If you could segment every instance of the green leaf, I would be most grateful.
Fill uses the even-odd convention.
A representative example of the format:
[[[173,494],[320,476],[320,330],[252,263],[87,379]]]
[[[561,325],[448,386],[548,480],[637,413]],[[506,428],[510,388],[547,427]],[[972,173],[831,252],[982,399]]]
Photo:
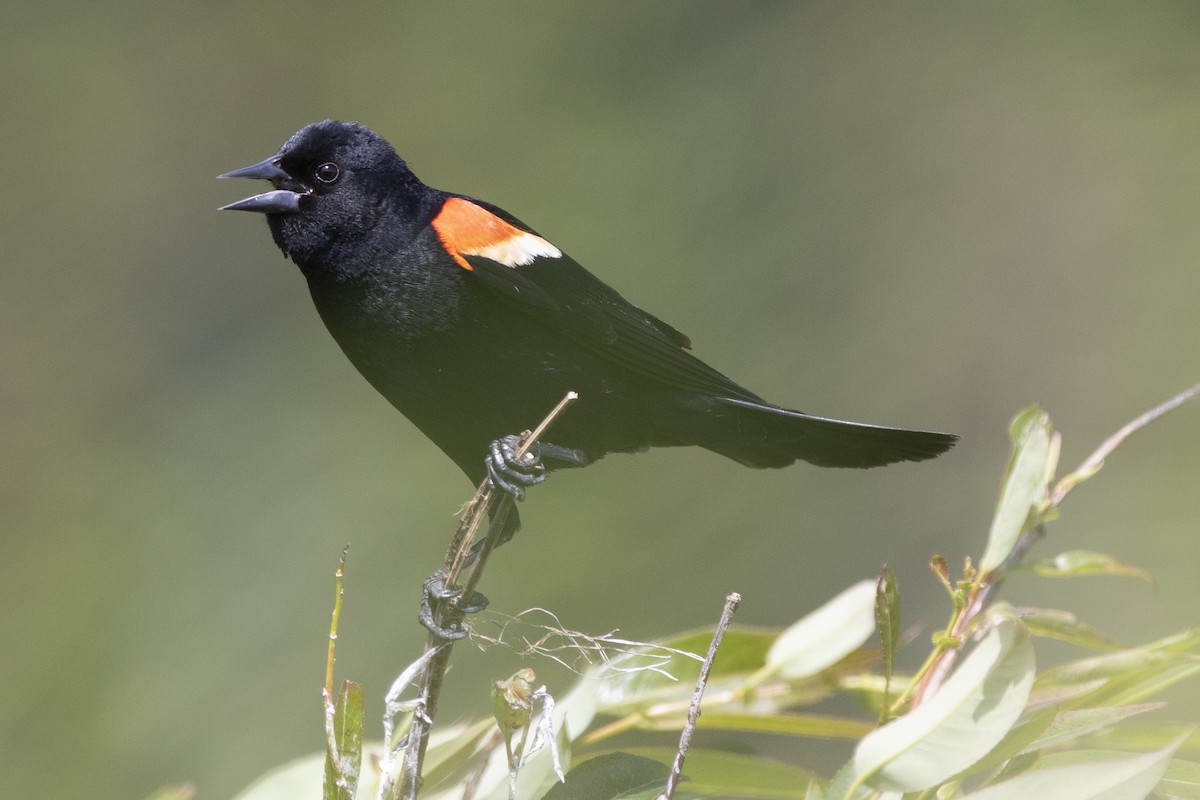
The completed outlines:
[[[1012,422],[1010,429],[1013,451],[989,534],[987,547],[979,565],[981,573],[985,574],[1001,566],[1011,553],[1021,534],[1026,528],[1030,514],[1044,499],[1047,485],[1055,469],[1057,450],[1053,445],[1048,415],[1037,406],[1032,406],[1019,414]]]
[[[335,708],[334,723],[334,740],[331,744],[336,746],[336,752],[328,749],[326,755],[323,800],[353,800],[357,788],[362,756],[363,710],[363,689],[361,684],[346,680],[341,685]]]
[[[237,795],[233,800],[316,800],[321,797],[322,777],[324,773],[326,754],[322,751],[299,758],[274,768],[258,778],[249,786]],[[374,742],[368,750],[375,759],[383,755],[382,746]],[[359,800],[364,800],[366,794],[364,790]]]
[[[836,663],[862,645],[875,630],[874,612],[876,591],[875,580],[864,580],[850,587],[785,630],[776,640],[766,655],[767,671],[793,680],[814,675]]]
[[[1144,668],[1171,664],[1177,662],[1176,653],[1151,645],[1145,645],[1081,659],[1044,670],[1038,677],[1039,688],[1043,685],[1074,684],[1128,674]]]
[[[1153,584],[1155,579],[1146,570],[1121,562],[1107,554],[1085,550],[1075,550],[1061,553],[1049,559],[1039,560],[1021,568],[1021,571],[1031,571],[1043,577],[1060,578],[1103,575],[1136,577]]]
[[[1131,725],[1121,726],[1105,732],[1103,736],[1104,745],[1110,749],[1142,752],[1164,748],[1170,743],[1182,737],[1181,752],[1200,753],[1200,730],[1193,726],[1167,722],[1143,722],[1135,726]]]
[[[1034,710],[1026,710],[998,744],[981,760],[972,765],[958,776],[986,774],[1003,766],[1006,771],[1012,767],[1011,760],[1026,749],[1028,745],[1039,737],[1052,723],[1056,715],[1053,707]]]
[[[1064,707],[1077,707],[1087,698],[1091,696],[1107,683],[1107,679],[1099,679],[1070,684],[1043,685],[1039,683],[1040,677],[1035,680],[1035,684],[1028,703],[1029,708]]]
[[[727,713],[719,711],[706,711],[701,718],[698,727],[704,730],[722,730],[791,735],[835,739],[858,740],[876,727],[861,720],[815,715],[781,714]],[[670,730],[679,730],[682,714],[679,719],[664,720],[655,727]]]
[[[965,796],[962,800],[1029,800],[1033,798],[1055,798],[1059,800],[1144,800],[1162,777],[1179,741],[1164,749],[1142,754],[1132,755],[1107,751],[1075,751],[1047,756],[1039,764],[1039,768]]]
[[[884,680],[884,691],[881,703],[881,721],[886,721],[887,708],[891,704],[889,699],[891,681],[894,671],[895,656],[898,649],[901,624],[899,591],[894,572],[886,564],[876,586],[876,602],[875,609],[876,625],[880,635]]]
[[[690,794],[722,798],[778,798],[782,800],[805,800],[808,788],[815,780],[813,774],[795,766],[759,756],[720,750],[693,747],[689,750],[684,769],[686,780],[679,786]],[[624,750],[626,754],[645,757],[662,764],[674,762],[675,749],[659,748],[635,748]]]
[[[876,793],[856,781],[856,776],[854,760],[852,759],[839,768],[826,788],[823,796],[825,800],[862,800],[875,797]]]
[[[454,770],[461,768],[463,762],[479,745],[485,735],[495,730],[495,720],[488,718],[484,718],[470,725],[456,724],[444,724],[435,726],[431,733],[423,766],[422,773],[427,785],[436,785],[449,777]]]
[[[1061,690],[1067,691],[1090,682],[1096,686],[1089,691],[1074,698],[1073,704],[1078,705],[1086,701],[1090,704],[1129,705],[1141,702],[1180,682],[1200,673],[1200,663],[1194,658],[1194,652],[1200,644],[1200,631],[1189,630],[1137,648],[1132,648],[1082,659],[1049,669],[1038,676],[1036,687],[1039,694]]]
[[[663,788],[670,771],[668,766],[651,759],[626,753],[617,752],[603,755],[582,762],[567,774],[565,783],[555,785],[543,796],[543,800],[614,800],[627,797],[634,793]]]
[[[1180,800],[1200,800],[1200,763],[1172,758],[1156,789],[1159,795]]]
[[[153,794],[146,798],[146,800],[191,800],[195,796],[196,790],[194,786],[190,784],[177,785],[179,786],[166,787],[159,789]]]
[[[1172,653],[1183,653],[1200,654],[1200,628],[1192,628],[1176,633],[1142,646],[1142,649]]]
[[[562,731],[572,740],[588,728],[597,712],[601,684],[596,676],[589,673],[576,683],[568,692],[565,697],[559,699],[555,706],[553,718],[555,730]],[[603,689],[609,689],[606,684]]]
[[[1053,609],[1021,609],[1020,618],[1032,635],[1061,641],[1092,650],[1112,651],[1124,648],[1124,644],[1108,637],[1091,627],[1079,621],[1076,615],[1069,612]]]
[[[694,631],[663,641],[661,645],[644,648],[615,657],[589,672],[604,685],[599,708],[605,713],[619,716],[640,710],[651,704],[691,696],[700,668],[700,658],[670,652],[675,650],[693,654],[706,652],[713,635],[712,627]],[[742,680],[762,668],[768,651],[779,635],[777,630],[756,629],[739,626],[727,631],[710,675],[710,690],[731,679]]]
[[[1004,606],[998,605],[992,612],[1002,619],[963,661],[937,693],[919,708],[871,733],[858,744],[853,761],[858,783],[865,783],[878,789],[902,792],[918,791],[938,784],[980,760],[1004,738],[1023,711],[1032,686],[1035,669],[1033,649],[1024,630]]]
[[[1148,668],[1132,675],[1115,678],[1097,695],[1110,705],[1126,705],[1138,703],[1159,695],[1173,686],[1200,674],[1200,662],[1191,660],[1172,664],[1168,666]]]
[[[1114,725],[1123,720],[1142,713],[1164,707],[1167,703],[1148,703],[1131,706],[1091,708],[1065,711],[1058,714],[1047,729],[1021,752],[1029,753],[1057,746]]]

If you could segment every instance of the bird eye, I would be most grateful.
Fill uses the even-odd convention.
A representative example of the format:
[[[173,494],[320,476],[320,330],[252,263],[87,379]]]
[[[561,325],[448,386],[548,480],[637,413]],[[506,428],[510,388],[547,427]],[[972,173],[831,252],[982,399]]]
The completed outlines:
[[[337,164],[330,162],[326,162],[317,167],[314,172],[316,178],[323,183],[331,184],[337,180],[340,175],[340,169]]]

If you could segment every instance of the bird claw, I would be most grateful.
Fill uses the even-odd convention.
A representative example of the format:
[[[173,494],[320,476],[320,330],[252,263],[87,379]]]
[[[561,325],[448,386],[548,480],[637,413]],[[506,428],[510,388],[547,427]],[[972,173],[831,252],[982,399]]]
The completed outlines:
[[[572,466],[584,466],[589,460],[582,452],[550,444],[542,445],[536,444],[522,456],[518,457],[516,453],[521,437],[510,435],[490,443],[485,461],[488,482],[494,489],[505,492],[518,501],[524,498],[525,488],[536,485],[545,480],[546,470],[541,461],[542,455]],[[434,609],[462,597],[463,587],[446,585],[444,571],[438,570],[425,581],[422,602],[418,617],[421,624],[437,637],[447,641],[456,641],[468,635],[466,627],[460,621],[462,615],[481,611],[488,606],[488,599],[480,592],[473,592],[470,598],[451,605],[451,623],[444,625],[435,620]],[[497,536],[494,545],[498,546],[508,540],[516,530],[516,508],[509,511],[510,527]],[[479,539],[471,549],[466,561],[469,566],[478,557],[487,540]]]
[[[425,580],[422,601],[418,617],[420,623],[435,636],[446,641],[456,641],[468,636],[468,630],[458,620],[444,627],[435,620],[433,611],[435,604],[446,603],[462,596],[463,588],[458,586],[447,586],[443,570],[438,570]],[[485,609],[489,602],[486,596],[478,592],[473,592],[469,600],[455,607],[459,615],[479,612]]]
[[[522,456],[518,457],[516,451],[519,444],[519,436],[510,435],[491,442],[485,464],[489,482],[494,489],[503,491],[519,501],[524,499],[526,487],[534,486],[545,480],[545,467],[541,464],[539,448],[536,444]]]

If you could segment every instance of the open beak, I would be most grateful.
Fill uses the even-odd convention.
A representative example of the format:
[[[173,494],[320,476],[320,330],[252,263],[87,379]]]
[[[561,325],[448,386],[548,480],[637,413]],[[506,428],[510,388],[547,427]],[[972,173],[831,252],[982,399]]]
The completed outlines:
[[[300,209],[300,199],[310,194],[312,190],[293,178],[279,166],[279,156],[272,156],[264,161],[219,175],[218,178],[248,178],[269,180],[277,188],[273,191],[260,194],[223,206],[218,210],[235,210],[252,211],[265,214],[278,213],[297,213]]]

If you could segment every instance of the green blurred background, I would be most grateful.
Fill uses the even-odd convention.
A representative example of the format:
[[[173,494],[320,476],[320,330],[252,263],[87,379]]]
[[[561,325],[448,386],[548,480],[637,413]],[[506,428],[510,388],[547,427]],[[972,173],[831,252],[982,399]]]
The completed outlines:
[[[424,640],[413,619],[420,581],[438,563],[467,486],[459,471],[359,378],[321,326],[296,268],[280,258],[261,219],[214,211],[254,187],[212,177],[269,155],[302,124],[328,117],[360,120],[384,134],[429,184],[488,198],[523,218],[633,300],[692,335],[698,355],[771,399],[821,414],[960,432],[963,443],[939,462],[867,472],[749,470],[702,451],[660,451],[557,476],[522,507],[526,530],[491,563],[484,587],[499,612],[546,606],[576,629],[646,638],[713,621],[728,590],[743,592],[742,624],[784,625],[887,560],[902,580],[907,622],[941,625],[947,604],[924,566],[931,554],[979,554],[1007,453],[1006,423],[1024,405],[1043,402],[1064,434],[1064,466],[1073,466],[1120,423],[1199,378],[1200,7],[1193,3],[814,4],[761,2],[336,4],[307,2],[49,3],[10,5],[0,37],[4,284],[0,294],[0,675],[7,693],[0,716],[0,775],[10,796],[136,798],[169,781],[196,780],[203,798],[225,798],[269,766],[321,747],[319,699],[334,566],[343,544],[351,545],[338,671],[365,682],[373,719],[390,680]],[[1200,409],[1186,408],[1139,435],[1069,501],[1038,555],[1086,546],[1150,568],[1158,587],[1127,581],[1014,579],[1009,599],[1070,608],[1117,636],[1140,642],[1195,623]],[[516,657],[463,649],[452,678],[446,716],[485,713],[485,681],[511,673]],[[768,742],[781,756],[820,768],[826,745]],[[1200,703],[1183,691],[1165,718],[1196,719]]]

